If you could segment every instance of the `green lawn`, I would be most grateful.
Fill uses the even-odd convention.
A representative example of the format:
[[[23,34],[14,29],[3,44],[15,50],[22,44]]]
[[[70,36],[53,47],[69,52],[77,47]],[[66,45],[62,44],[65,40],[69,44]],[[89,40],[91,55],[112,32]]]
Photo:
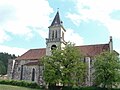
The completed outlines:
[[[0,84],[0,90],[42,90],[40,89],[34,89],[22,87],[9,85],[4,85]]]

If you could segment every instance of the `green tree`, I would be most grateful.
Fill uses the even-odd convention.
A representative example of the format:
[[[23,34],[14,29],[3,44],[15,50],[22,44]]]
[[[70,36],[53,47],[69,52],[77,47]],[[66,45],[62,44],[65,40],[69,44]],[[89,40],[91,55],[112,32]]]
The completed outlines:
[[[73,44],[69,42],[63,49],[58,48],[53,50],[52,49],[52,53],[51,56],[46,56],[43,58],[44,70],[44,79],[46,83],[52,84],[56,85],[56,84],[60,83],[64,85],[75,85],[81,82],[83,82],[83,75],[85,75],[85,65],[82,60],[83,58],[79,51],[77,49],[74,45],[75,44]]]
[[[83,77],[85,74],[85,69],[86,71],[85,67],[85,63],[81,60],[83,60],[83,56],[80,52],[75,46],[75,44],[73,44],[70,42],[68,42],[63,51],[63,58],[61,64],[63,65],[61,65],[62,67],[62,71],[61,69],[62,73],[62,83],[66,85],[74,85],[78,84],[77,85],[82,83],[84,79]]]
[[[3,62],[1,60],[0,63],[0,75],[2,75],[6,74],[6,68]]]
[[[120,60],[118,56],[115,52],[104,52],[102,53],[96,57],[96,60],[94,64],[94,70],[95,68],[94,77],[94,81],[96,85],[100,86],[100,85],[105,88],[105,87],[108,88],[112,88],[112,86],[118,84],[116,83],[120,83]]]
[[[7,73],[8,60],[9,59],[13,59],[17,57],[13,54],[13,55],[6,53],[0,53],[0,74],[2,74],[3,75]]]
[[[51,56],[47,56],[43,57],[44,70],[43,74],[45,82],[49,84],[55,84],[62,81],[60,81],[61,79],[60,80],[61,77],[60,64],[61,64],[60,61],[61,61],[63,56],[61,55],[62,51],[63,50],[58,49],[57,50],[53,50],[52,53],[52,55]]]

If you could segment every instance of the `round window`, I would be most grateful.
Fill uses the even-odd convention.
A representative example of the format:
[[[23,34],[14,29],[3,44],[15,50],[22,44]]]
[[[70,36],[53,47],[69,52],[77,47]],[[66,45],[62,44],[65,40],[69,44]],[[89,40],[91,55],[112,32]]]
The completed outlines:
[[[51,50],[53,50],[57,48],[57,46],[56,45],[52,45],[51,48]]]

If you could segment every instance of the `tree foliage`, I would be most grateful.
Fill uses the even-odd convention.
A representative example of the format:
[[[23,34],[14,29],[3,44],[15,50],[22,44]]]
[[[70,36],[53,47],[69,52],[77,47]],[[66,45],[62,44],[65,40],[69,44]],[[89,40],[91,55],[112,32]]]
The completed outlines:
[[[8,60],[9,59],[13,59],[17,57],[13,54],[13,55],[6,53],[0,53],[0,75],[3,75],[7,73]]]
[[[96,60],[94,64],[94,68],[95,70],[94,74],[95,78],[94,76],[94,81],[97,85],[101,85],[103,87],[111,88],[112,86],[118,84],[116,83],[120,83],[120,60],[118,56],[115,52],[104,52],[102,53],[96,57]]]
[[[46,56],[43,58],[44,70],[44,76],[43,74],[45,82],[51,84],[56,84],[60,83],[64,85],[74,85],[80,83],[84,82],[83,81],[83,75],[85,75],[85,65],[82,60],[83,58],[79,51],[77,49],[74,45],[75,44],[73,44],[69,42],[69,44],[68,42],[64,49],[57,48],[57,49],[52,50],[52,52],[51,56]]]
[[[0,63],[0,75],[2,75],[6,73],[6,68],[3,62],[1,60]]]

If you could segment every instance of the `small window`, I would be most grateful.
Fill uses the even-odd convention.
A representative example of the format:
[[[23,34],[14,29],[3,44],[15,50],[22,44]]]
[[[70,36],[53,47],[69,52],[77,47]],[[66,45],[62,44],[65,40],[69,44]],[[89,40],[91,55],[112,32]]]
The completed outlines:
[[[21,65],[21,71],[20,76],[20,80],[23,80],[23,65]]]
[[[90,59],[90,63],[92,64],[92,59]]]
[[[35,81],[35,69],[33,67],[32,74],[32,81]]]
[[[20,71],[20,67],[18,67],[18,71]]]
[[[86,58],[84,58],[83,62],[86,63]]]

